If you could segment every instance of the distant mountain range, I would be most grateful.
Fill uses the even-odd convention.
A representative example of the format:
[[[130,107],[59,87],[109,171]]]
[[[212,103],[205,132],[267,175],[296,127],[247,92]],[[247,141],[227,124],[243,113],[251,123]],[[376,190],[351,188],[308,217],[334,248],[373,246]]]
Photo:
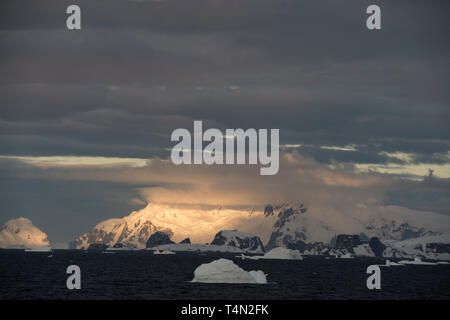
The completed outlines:
[[[261,253],[276,247],[285,247],[297,250],[305,254],[324,254],[338,256],[347,254],[374,256],[404,257],[417,249],[403,250],[401,244],[404,240],[415,238],[431,239],[442,233],[409,224],[408,221],[385,215],[368,214],[362,217],[354,216],[344,219],[334,219],[324,215],[318,215],[310,212],[302,203],[297,204],[267,205],[264,210],[264,218],[271,229],[271,233],[268,243],[264,246],[260,238],[249,233],[232,230],[219,230],[209,245],[184,243],[176,244],[170,238],[174,235],[172,230],[162,225],[155,225],[148,210],[137,211],[121,219],[110,219],[96,225],[91,231],[80,236],[71,243],[70,248],[85,249],[98,246],[122,248],[123,247],[135,248],[158,247],[177,250],[208,250],[212,249],[220,251],[226,247],[228,251]],[[446,247],[434,245],[435,249],[447,251]],[[352,233],[347,233],[349,223]]]
[[[371,223],[366,225],[362,231],[356,234],[346,233],[337,233],[338,228],[318,219],[312,215],[308,215],[308,210],[303,204],[291,205],[269,205],[265,207],[264,216],[268,223],[272,223],[272,232],[266,247],[258,236],[245,232],[234,230],[220,230],[213,238],[210,244],[191,244],[189,237],[178,243],[171,240],[173,233],[170,229],[163,226],[155,226],[142,211],[137,211],[121,219],[110,219],[98,224],[88,233],[84,234],[71,243],[71,248],[76,249],[104,250],[110,247],[114,250],[141,249],[147,248],[155,250],[190,251],[202,252],[209,251],[261,254],[275,247],[284,247],[298,251],[304,255],[321,255],[337,257],[363,256],[385,258],[413,258],[417,256],[438,260],[450,260],[450,233],[443,234],[410,225],[406,222],[384,217],[370,218]],[[0,230],[0,248],[36,248],[50,245],[46,234],[32,224],[31,220],[23,218],[9,220]],[[315,232],[329,233],[330,241],[316,241]]]

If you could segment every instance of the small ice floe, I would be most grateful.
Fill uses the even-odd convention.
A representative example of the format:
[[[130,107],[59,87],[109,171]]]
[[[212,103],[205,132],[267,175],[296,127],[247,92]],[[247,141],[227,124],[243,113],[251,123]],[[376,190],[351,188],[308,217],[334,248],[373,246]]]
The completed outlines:
[[[378,265],[384,267],[399,266],[404,266],[404,265],[400,263],[392,262],[391,261],[387,259],[384,265]]]
[[[437,263],[432,262],[428,262],[422,261],[420,257],[415,257],[415,259],[413,260],[402,260],[397,263],[401,264],[418,265],[437,265]]]
[[[117,252],[109,251],[102,251],[103,254],[114,254]]]
[[[194,272],[194,278],[191,282],[212,283],[240,283],[263,284],[267,284],[266,276],[262,270],[255,271],[253,270],[248,272],[239,267],[231,260],[221,258],[210,263],[203,264],[196,268]]]
[[[234,257],[239,258],[241,258],[243,260],[247,259],[248,260],[256,260],[261,259],[264,257],[261,255],[254,255],[250,256],[242,254]]]
[[[53,254],[50,254],[50,255],[46,257],[51,258],[53,257]]]
[[[350,253],[346,253],[342,255],[338,258],[345,259],[352,259],[355,257]]]
[[[262,256],[248,256],[241,254],[240,258],[244,259],[248,259],[255,260],[264,259],[285,260],[303,260],[303,258],[299,251],[295,250],[288,249],[283,247],[276,247],[268,252]]]
[[[47,246],[43,246],[41,247],[34,248],[30,248],[23,250],[26,252],[51,252],[53,251],[51,247]]]
[[[168,250],[156,250],[152,253],[155,254],[160,254],[164,255],[171,254],[175,254],[175,252]]]

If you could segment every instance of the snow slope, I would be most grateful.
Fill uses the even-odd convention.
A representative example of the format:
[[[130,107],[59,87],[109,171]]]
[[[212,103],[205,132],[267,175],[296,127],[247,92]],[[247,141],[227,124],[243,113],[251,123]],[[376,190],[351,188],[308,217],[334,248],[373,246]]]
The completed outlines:
[[[383,242],[388,248],[383,252],[383,256],[388,257],[394,256],[397,252],[397,256],[413,258],[416,256],[422,256],[427,259],[438,260],[450,260],[450,234],[444,234],[436,236],[429,236],[421,237],[400,241],[384,240]]]
[[[33,225],[31,220],[22,217],[20,218],[14,219],[7,221],[4,225],[0,230],[0,248],[35,248],[47,246],[50,246],[50,243],[48,239],[46,234],[38,228]]]

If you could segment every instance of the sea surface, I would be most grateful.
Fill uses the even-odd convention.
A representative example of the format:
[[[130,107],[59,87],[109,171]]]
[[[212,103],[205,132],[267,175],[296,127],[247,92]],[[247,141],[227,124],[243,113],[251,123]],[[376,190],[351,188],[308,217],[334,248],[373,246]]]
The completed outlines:
[[[370,258],[340,259],[306,256],[303,261],[275,260],[242,260],[234,254],[214,253],[178,253],[174,255],[155,255],[148,251],[131,251],[108,254],[70,250],[56,250],[52,253],[25,252],[21,250],[0,250],[0,300],[57,299],[165,299],[334,299],[450,299],[450,265],[425,266],[411,265],[400,267],[381,268],[381,290],[368,290],[366,286],[367,277],[366,270],[370,264],[384,264],[385,260]],[[213,284],[191,283],[195,268],[203,263],[208,263],[219,258],[231,259],[245,270],[263,270],[267,275],[269,284]],[[65,282],[69,276],[66,272],[68,265],[78,265],[81,270],[81,290],[68,290]]]

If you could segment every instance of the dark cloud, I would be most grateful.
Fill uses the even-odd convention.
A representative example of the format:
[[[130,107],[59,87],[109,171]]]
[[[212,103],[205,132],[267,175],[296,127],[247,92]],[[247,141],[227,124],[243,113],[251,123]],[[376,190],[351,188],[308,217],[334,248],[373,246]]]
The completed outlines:
[[[204,127],[231,128],[280,128],[281,144],[303,145],[296,151],[325,164],[334,162],[369,164],[395,163],[402,166],[405,161],[386,154],[398,152],[413,153],[412,163],[448,164],[450,145],[450,90],[450,43],[448,39],[450,2],[446,1],[377,1],[382,10],[382,31],[368,31],[365,26],[367,1],[351,1],[345,4],[339,1],[247,0],[77,1],[82,10],[82,31],[68,31],[65,26],[66,8],[72,1],[19,1],[5,0],[0,5],[0,155],[70,155],[151,158],[168,156],[170,147],[169,134],[178,127],[192,128],[192,120],[204,120]],[[448,191],[406,191],[411,186],[387,192],[386,202],[447,213]],[[71,203],[91,195],[76,189],[86,189],[104,199],[117,186],[89,185],[61,185],[75,195]],[[16,180],[3,171],[8,180],[0,184],[4,188],[9,184],[21,186],[29,192],[40,185],[39,181]],[[42,199],[39,212],[49,210],[49,196],[56,187],[47,182],[42,184]],[[20,196],[18,187],[9,192],[8,212],[12,211]],[[355,145],[355,151],[320,148],[324,146],[343,147]],[[132,195],[121,189],[121,200]]]

